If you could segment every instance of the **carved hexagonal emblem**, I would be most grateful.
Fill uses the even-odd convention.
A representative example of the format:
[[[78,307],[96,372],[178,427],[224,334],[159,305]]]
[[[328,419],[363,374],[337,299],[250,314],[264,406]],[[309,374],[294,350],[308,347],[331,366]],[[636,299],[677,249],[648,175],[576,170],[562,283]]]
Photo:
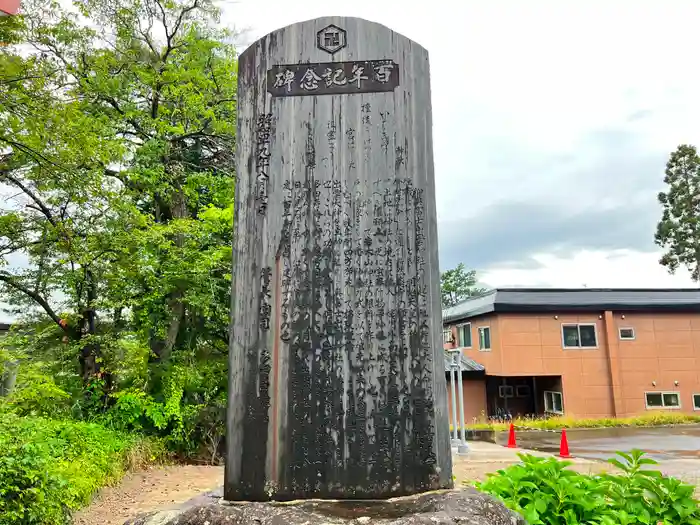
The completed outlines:
[[[332,54],[347,46],[347,33],[344,29],[332,24],[318,31],[317,36],[317,47],[331,54]]]

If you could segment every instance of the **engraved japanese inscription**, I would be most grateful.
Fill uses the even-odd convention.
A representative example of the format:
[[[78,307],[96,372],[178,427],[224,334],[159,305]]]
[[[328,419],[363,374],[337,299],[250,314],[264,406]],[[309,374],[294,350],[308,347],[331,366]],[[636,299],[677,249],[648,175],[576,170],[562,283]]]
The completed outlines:
[[[451,463],[442,342],[428,58],[424,48],[385,27],[356,18],[329,17],[296,24],[267,35],[244,52],[239,61],[237,174],[227,430],[227,453],[224,498],[231,500],[286,500],[302,498],[381,498],[451,487]],[[336,52],[337,62],[327,62],[327,50],[320,45],[321,40]],[[369,52],[386,60],[358,60]],[[328,28],[343,29],[340,37]]]
[[[272,67],[268,72],[267,80],[269,92],[275,97],[309,95],[324,95],[381,92],[394,91],[399,85],[399,66],[391,60],[373,60],[371,61],[336,62],[325,63],[280,65]]]

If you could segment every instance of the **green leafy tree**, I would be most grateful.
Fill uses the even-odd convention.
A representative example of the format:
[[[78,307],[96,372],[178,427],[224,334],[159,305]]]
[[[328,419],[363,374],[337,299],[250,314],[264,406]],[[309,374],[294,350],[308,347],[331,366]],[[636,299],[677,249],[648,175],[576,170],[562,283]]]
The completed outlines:
[[[220,363],[226,354],[232,242],[237,59],[229,34],[216,28],[218,13],[210,0],[75,0],[70,11],[57,2],[26,0],[24,16],[4,31],[35,50],[30,56],[11,45],[0,49],[0,96],[0,184],[12,198],[0,210],[0,292],[18,313],[36,312],[53,323],[58,337],[44,339],[54,359],[79,366],[78,373],[88,391],[101,382],[107,394],[129,375],[121,365],[138,355],[149,362],[145,386],[140,364],[137,383],[159,396],[162,375],[183,363],[203,370],[186,376],[192,385],[206,376],[209,384],[225,384],[224,366],[218,366],[214,379],[209,378],[212,363]]]
[[[442,307],[448,307],[453,306],[465,299],[485,293],[486,289],[477,286],[476,270],[466,270],[464,264],[460,263],[456,268],[446,271],[441,274],[441,287]]]
[[[690,145],[681,145],[671,155],[666,167],[664,181],[668,187],[667,191],[658,193],[658,199],[663,208],[662,216],[657,226],[655,237],[656,244],[666,250],[659,262],[673,274],[681,265],[688,268],[694,281],[700,281],[700,158],[695,147]]]

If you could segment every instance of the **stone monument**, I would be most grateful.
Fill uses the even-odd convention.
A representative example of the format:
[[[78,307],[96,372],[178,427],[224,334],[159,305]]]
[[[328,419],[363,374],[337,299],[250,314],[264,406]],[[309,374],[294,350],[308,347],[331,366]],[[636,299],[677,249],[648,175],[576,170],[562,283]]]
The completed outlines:
[[[303,498],[383,498],[451,487],[451,455],[443,353],[434,180],[429,60],[426,49],[382,25],[356,18],[330,17],[298,23],[273,32],[254,43],[240,56],[238,75],[238,140],[227,452],[224,498],[228,500],[285,500]]]
[[[442,342],[428,58],[425,49],[383,26],[355,18],[330,17],[303,22],[273,32],[252,45],[239,58],[238,149],[226,468],[224,490],[203,494],[173,508],[146,513],[128,521],[127,525],[359,525],[526,525],[525,521],[489,496],[473,489],[449,490],[453,484]]]

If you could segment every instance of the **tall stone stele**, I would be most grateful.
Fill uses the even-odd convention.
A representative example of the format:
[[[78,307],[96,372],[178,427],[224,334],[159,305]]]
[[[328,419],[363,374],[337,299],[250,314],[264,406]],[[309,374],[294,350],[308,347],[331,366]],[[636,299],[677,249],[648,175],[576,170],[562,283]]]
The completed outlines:
[[[441,319],[428,52],[421,46],[381,25],[356,18],[328,17],[295,24],[271,33],[248,48],[240,57],[238,77],[238,142],[227,449],[224,497],[228,500],[285,500],[305,498],[367,499],[406,495],[452,486]]]

